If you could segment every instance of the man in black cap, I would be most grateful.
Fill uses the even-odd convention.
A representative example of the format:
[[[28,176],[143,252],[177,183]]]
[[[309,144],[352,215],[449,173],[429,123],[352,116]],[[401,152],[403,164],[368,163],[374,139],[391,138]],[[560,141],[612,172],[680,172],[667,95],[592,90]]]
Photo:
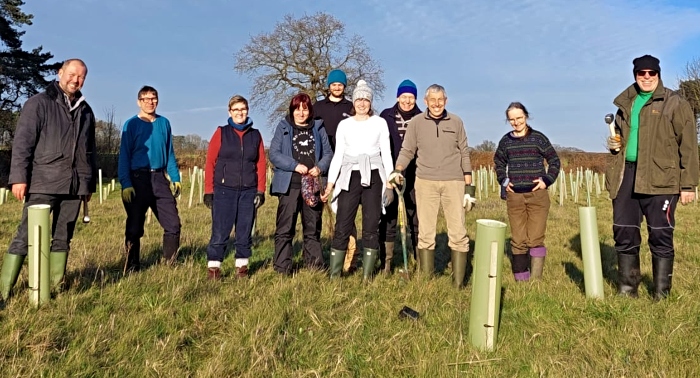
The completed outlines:
[[[673,232],[675,225],[674,213],[679,200],[684,205],[693,201],[699,177],[697,133],[695,118],[688,102],[675,92],[663,86],[658,59],[648,54],[633,60],[633,74],[636,81],[619,95],[613,102],[618,108],[615,120],[616,135],[608,138],[607,146],[614,157],[606,173],[606,184],[613,206],[613,231],[618,260],[618,294],[637,297],[639,284],[641,279],[639,254],[641,241],[640,227],[643,217],[647,218],[648,242],[652,257],[652,269],[656,301],[665,297],[670,293],[674,256]]]

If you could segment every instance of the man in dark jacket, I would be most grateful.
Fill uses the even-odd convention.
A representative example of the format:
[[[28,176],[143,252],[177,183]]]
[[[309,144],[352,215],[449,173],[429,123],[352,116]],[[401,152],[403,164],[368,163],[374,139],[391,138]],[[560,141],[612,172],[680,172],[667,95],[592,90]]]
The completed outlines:
[[[58,73],[58,81],[52,82],[45,91],[29,98],[23,106],[17,126],[13,143],[11,166],[9,181],[14,196],[20,201],[25,200],[20,225],[4,259],[0,276],[0,289],[3,299],[7,299],[16,280],[28,250],[28,230],[27,223],[28,207],[34,205],[49,205],[53,216],[52,239],[50,250],[50,272],[51,286],[55,288],[63,281],[68,254],[82,198],[88,201],[96,188],[95,118],[92,110],[80,92],[87,74],[87,67],[81,59],[69,59],[64,62]]]
[[[417,94],[417,86],[410,80],[403,80],[397,90],[397,102],[393,106],[382,111],[380,115],[387,123],[391,139],[391,147],[394,164],[398,158],[406,132],[408,123],[413,117],[422,112],[416,104]],[[398,214],[398,200],[386,207],[385,212],[381,219],[379,231],[380,243],[380,257],[385,273],[391,273],[391,263],[394,248]],[[418,220],[416,208],[414,184],[415,180],[415,158],[409,164],[405,171],[404,192],[404,200],[407,218],[407,226],[411,233],[411,241],[415,258],[418,234]]]
[[[649,247],[652,257],[652,268],[656,299],[662,299],[670,293],[674,256],[673,234],[675,225],[674,213],[679,200],[684,205],[693,201],[699,177],[697,134],[695,118],[689,104],[678,94],[663,86],[660,76],[660,60],[648,54],[633,60],[633,74],[636,81],[618,96],[613,102],[618,108],[615,121],[616,135],[608,138],[608,146],[614,158],[606,173],[606,186],[610,193],[613,207],[613,231],[618,260],[618,284],[619,294],[637,297],[639,284],[641,279],[639,254],[641,242],[640,224],[644,216],[647,222]]]
[[[347,78],[345,73],[339,69],[330,71],[327,77],[328,95],[323,99],[316,102],[313,106],[316,119],[322,119],[332,150],[335,151],[336,143],[335,137],[338,124],[344,119],[350,116],[350,112],[353,108],[352,102],[345,98],[344,92],[347,85]],[[350,237],[343,270],[347,272],[355,268],[353,262],[355,259],[357,230],[355,228]],[[325,187],[325,183],[322,183],[322,187]]]

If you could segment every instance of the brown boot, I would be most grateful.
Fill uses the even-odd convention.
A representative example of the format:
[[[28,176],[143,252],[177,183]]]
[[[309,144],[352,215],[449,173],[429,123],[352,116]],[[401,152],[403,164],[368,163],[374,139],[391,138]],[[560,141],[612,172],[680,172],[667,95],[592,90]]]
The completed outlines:
[[[343,266],[343,272],[349,273],[353,273],[356,268],[355,264],[354,266],[355,254],[357,250],[356,238],[352,234],[349,238],[348,246]]]
[[[209,267],[211,268],[208,268],[207,277],[210,280],[220,280],[221,278],[221,273],[220,268],[213,267]]]
[[[384,266],[383,273],[388,275],[392,273],[392,262],[394,250],[395,242],[385,242],[384,245],[385,250],[384,257]]]

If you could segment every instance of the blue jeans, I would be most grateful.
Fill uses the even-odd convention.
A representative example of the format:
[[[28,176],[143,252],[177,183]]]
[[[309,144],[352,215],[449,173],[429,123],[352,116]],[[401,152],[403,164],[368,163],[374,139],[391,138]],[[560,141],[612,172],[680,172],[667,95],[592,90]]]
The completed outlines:
[[[223,186],[215,186],[213,195],[212,218],[212,234],[207,250],[207,260],[212,261],[223,261],[228,241],[234,224],[236,228],[235,239],[235,258],[249,258],[252,254],[251,248],[252,244],[251,234],[255,213],[254,201],[257,190],[253,188],[236,189]]]

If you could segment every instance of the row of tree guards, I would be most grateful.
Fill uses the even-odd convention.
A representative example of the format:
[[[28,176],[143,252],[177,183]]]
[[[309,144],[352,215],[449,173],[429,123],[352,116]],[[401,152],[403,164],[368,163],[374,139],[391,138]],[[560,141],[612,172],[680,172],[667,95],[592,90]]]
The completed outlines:
[[[605,177],[605,173],[600,174],[589,169],[580,167],[575,170],[571,169],[568,173],[562,169],[556,181],[548,189],[551,197],[558,197],[559,206],[563,206],[566,200],[570,197],[576,204],[585,197],[587,206],[590,206],[590,198],[593,193],[597,199],[604,190]],[[481,166],[478,170],[474,171],[474,184],[477,190],[477,198],[480,200],[489,198],[489,195],[495,193],[500,194],[500,185],[497,181],[495,171],[492,166],[487,167]],[[698,199],[698,189],[696,186],[694,203],[697,205]]]

